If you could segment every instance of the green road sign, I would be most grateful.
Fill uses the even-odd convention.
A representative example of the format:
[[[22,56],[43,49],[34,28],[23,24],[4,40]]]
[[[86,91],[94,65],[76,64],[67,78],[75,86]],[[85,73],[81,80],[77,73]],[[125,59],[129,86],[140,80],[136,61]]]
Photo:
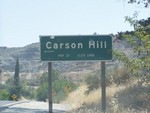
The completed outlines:
[[[66,35],[68,36],[40,36],[40,49],[41,61],[70,61],[87,60],[111,60],[112,58],[112,36],[108,35],[76,35],[72,36]]]

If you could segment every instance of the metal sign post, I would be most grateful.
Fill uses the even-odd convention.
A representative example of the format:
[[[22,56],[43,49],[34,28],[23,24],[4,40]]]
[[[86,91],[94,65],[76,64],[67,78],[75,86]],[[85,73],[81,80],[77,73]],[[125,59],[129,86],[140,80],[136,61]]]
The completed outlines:
[[[3,81],[2,78],[2,70],[0,70],[0,80],[1,84],[0,82],[1,86],[3,82],[1,81]]]
[[[102,112],[105,113],[106,111],[106,83],[105,70],[105,62],[101,62],[101,86],[102,90],[101,88],[102,93],[101,91],[102,96],[101,100],[102,98]]]
[[[49,113],[52,113],[53,110],[51,109],[53,108],[52,105],[52,63],[50,62],[48,62],[48,91],[49,105]]]

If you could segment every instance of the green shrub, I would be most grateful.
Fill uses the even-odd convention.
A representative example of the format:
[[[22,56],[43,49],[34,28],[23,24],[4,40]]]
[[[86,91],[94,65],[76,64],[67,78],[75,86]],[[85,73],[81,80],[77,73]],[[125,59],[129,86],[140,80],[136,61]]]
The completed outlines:
[[[101,82],[100,82],[100,77],[99,78],[97,74],[90,74],[90,75],[88,75],[88,77],[85,79],[85,81],[88,86],[88,90],[85,93],[89,94],[92,91],[99,88],[100,87],[100,84]],[[100,75],[99,76],[100,76]]]
[[[5,85],[0,84],[0,90],[5,89]]]
[[[54,81],[52,87],[53,85],[53,101],[57,103],[58,103],[66,98],[68,94],[72,91],[76,89],[77,86],[75,84],[64,79],[62,79]]]
[[[59,103],[61,101],[67,97],[67,95],[77,87],[76,84],[75,84],[64,79],[60,77],[60,73],[59,75],[58,71],[53,71],[52,78],[52,90],[53,102]],[[37,90],[37,100],[42,101],[46,101],[46,100],[48,97],[48,73],[44,73],[41,77],[41,85]]]
[[[25,80],[21,80],[20,84],[21,82],[20,86],[14,86],[13,81],[13,79],[11,78],[7,80],[6,83],[5,88],[8,92],[9,94],[9,98],[7,99],[12,100],[12,95],[14,95],[14,93],[17,97],[17,99],[21,97],[22,96],[26,98],[33,99],[35,98],[35,91],[36,91],[33,87],[29,86],[27,82]],[[16,93],[19,91],[20,91],[20,93]],[[18,95],[19,94],[21,95]]]
[[[36,96],[38,101],[46,101],[46,100],[48,97],[48,83],[43,83],[37,90],[37,96]]]
[[[88,75],[85,79],[85,83],[87,84],[88,88],[86,92],[84,93],[87,94],[88,94],[92,91],[99,88],[101,85],[101,72],[100,71],[97,71],[93,72],[94,73]],[[110,69],[107,69],[106,72],[106,76],[105,74],[106,78],[106,86],[110,86],[112,84],[111,77],[113,72],[112,71],[114,70]]]
[[[48,82],[48,72],[45,72],[45,74],[44,72],[40,78],[40,83],[42,84],[46,82]],[[60,77],[61,79],[59,71],[53,70],[52,73],[52,81],[58,80]]]
[[[23,83],[22,81],[21,90],[21,95],[26,98],[30,99],[34,99],[35,97],[35,91],[36,91],[32,86],[28,86],[27,84],[28,83],[24,81]]]
[[[21,86],[14,86],[16,87],[12,86],[10,86],[8,87],[9,95],[9,100],[13,100],[12,95],[16,95],[17,97],[18,100],[21,96],[21,92],[20,94],[21,90]]]
[[[0,100],[8,100],[10,95],[9,96],[9,92],[7,90],[3,89],[0,91]]]

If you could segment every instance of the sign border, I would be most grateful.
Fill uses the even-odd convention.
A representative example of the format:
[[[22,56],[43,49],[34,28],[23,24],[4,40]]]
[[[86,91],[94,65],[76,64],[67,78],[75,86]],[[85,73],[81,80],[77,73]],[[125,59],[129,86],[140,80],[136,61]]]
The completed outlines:
[[[112,58],[109,60],[63,60],[65,61],[59,60],[61,61],[55,60],[57,61],[51,60],[43,60],[45,61],[41,60],[41,38],[44,37],[55,37],[60,36],[58,37],[62,36],[60,37],[68,36],[66,37],[71,36],[69,37],[74,36],[110,36],[112,38],[111,42],[112,40],[112,49],[113,51],[113,35],[109,34],[110,35],[104,34],[100,34],[102,35],[39,35],[39,39],[40,45],[39,43],[40,53],[40,61],[45,62],[91,62],[104,61],[112,61],[113,59],[113,52],[112,54]]]

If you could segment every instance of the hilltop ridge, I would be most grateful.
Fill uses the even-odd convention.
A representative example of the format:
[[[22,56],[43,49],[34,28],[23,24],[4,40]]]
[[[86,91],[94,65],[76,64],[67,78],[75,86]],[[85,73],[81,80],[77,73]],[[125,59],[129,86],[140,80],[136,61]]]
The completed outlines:
[[[47,70],[47,63],[45,62],[40,61],[40,54],[39,43],[37,42],[38,43],[33,43],[23,47],[14,47],[10,48],[6,47],[0,47],[0,66],[1,70],[6,71],[13,72],[17,56],[19,58],[20,68],[20,72],[28,72],[35,73],[42,70]],[[77,71],[92,70],[99,68],[98,66],[98,62],[83,62],[85,61],[80,62],[78,61],[74,62],[70,62],[66,61],[68,62],[54,62],[53,64],[53,68],[57,69],[61,72]],[[126,41],[120,41],[115,39],[115,37],[113,37],[113,49],[119,51],[123,51],[127,53],[127,54],[132,56],[133,54],[132,50],[131,49],[127,44]],[[108,63],[110,64],[114,64],[114,62],[109,61]]]

